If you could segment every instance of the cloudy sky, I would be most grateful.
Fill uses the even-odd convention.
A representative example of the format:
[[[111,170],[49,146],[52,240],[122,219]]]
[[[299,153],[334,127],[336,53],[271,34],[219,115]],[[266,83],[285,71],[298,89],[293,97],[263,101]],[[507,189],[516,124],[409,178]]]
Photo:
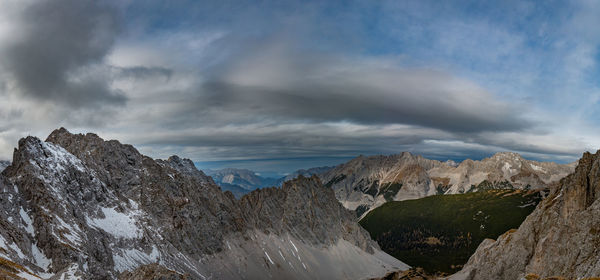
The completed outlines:
[[[163,158],[175,153],[193,159],[200,168],[245,167],[267,174],[282,174],[300,168],[336,164],[358,155],[387,154],[408,151],[443,160],[479,159],[499,151],[516,151],[531,159],[567,162],[577,159],[583,151],[600,149],[600,2],[596,1],[383,1],[164,1],[0,0],[0,159],[10,159],[18,139],[29,134],[45,138],[53,129],[63,126],[73,132],[94,132],[103,137],[131,144],[152,157]]]

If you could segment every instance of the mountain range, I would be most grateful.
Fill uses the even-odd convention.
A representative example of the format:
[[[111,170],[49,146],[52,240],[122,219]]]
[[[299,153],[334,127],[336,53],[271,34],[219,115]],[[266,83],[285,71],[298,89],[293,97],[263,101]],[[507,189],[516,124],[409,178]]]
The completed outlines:
[[[223,169],[215,170],[207,170],[206,173],[213,178],[214,181],[220,185],[236,185],[248,191],[252,191],[252,190],[265,187],[274,186],[277,179],[271,178],[262,177],[253,171],[246,169],[228,168]]]
[[[282,187],[257,189],[237,200],[231,192],[222,192],[210,177],[196,168],[190,160],[173,156],[166,160],[155,160],[141,154],[133,147],[114,140],[106,141],[94,134],[73,134],[62,128],[52,132],[45,142],[33,136],[21,139],[14,152],[12,163],[0,174],[0,279],[276,279],[362,279],[382,276],[391,271],[404,270],[409,267],[380,250],[378,246],[356,222],[356,216],[338,202],[332,189],[322,185],[318,177],[301,177],[284,183]]]
[[[240,198],[253,190],[267,187],[274,186],[277,179],[271,178],[267,178],[260,176],[253,171],[247,169],[225,168],[226,169],[212,170],[206,170],[206,172],[223,190],[232,192],[236,198]]]
[[[334,167],[314,167],[316,168],[305,169],[301,169],[294,172],[283,177],[277,178],[262,177],[255,172],[247,169],[228,168],[215,170],[207,170],[206,173],[211,176],[216,183],[224,190],[231,191],[235,197],[239,198],[253,190],[267,187],[280,186],[286,181],[292,180],[301,175],[305,177],[310,177],[313,175],[321,174],[329,170]]]
[[[374,156],[360,156],[319,175],[323,183],[334,190],[337,198],[347,208],[355,211],[361,216],[388,201],[400,201],[410,199],[415,199],[438,194],[451,194],[466,193],[484,189],[539,189],[548,187],[573,171],[575,163],[567,164],[559,164],[552,162],[540,162],[525,159],[517,153],[503,152],[481,160],[466,159],[459,164],[450,161],[444,162],[427,159],[421,156],[405,152],[404,153],[386,156],[382,155]]]
[[[325,185],[334,189],[337,198],[345,207],[356,212],[361,217],[368,212],[388,201],[400,201],[410,199],[415,199],[438,194],[453,194],[466,193],[484,189],[543,189],[556,182],[573,171],[576,163],[564,164],[527,160],[517,153],[501,152],[480,160],[467,159],[459,163],[449,160],[444,162],[425,158],[408,152],[398,154],[369,156],[359,156],[345,163],[332,167],[317,167],[306,170],[302,169],[279,179],[261,177],[251,170],[229,168],[218,170],[208,170],[207,173],[225,190],[231,190],[237,198],[255,189],[271,186],[280,186],[284,182],[302,175],[306,177],[317,175]]]

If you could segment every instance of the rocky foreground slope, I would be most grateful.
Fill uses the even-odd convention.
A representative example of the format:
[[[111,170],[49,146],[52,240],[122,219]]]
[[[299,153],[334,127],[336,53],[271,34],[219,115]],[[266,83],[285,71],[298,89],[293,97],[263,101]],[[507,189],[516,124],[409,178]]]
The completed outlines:
[[[0,279],[78,279],[141,279],[139,275],[162,276],[177,279],[185,275],[190,279],[359,279],[380,276],[390,271],[407,268],[404,264],[382,252],[357,223],[353,214],[339,204],[331,190],[322,186],[318,178],[301,178],[285,183],[282,188],[260,189],[237,201],[230,192],[223,193],[211,178],[195,168],[191,161],[174,157],[164,160],[154,160],[141,154],[133,147],[113,140],[105,141],[94,134],[72,134],[63,128],[53,132],[45,142],[31,136],[20,140],[11,164],[0,174]]]
[[[496,154],[491,157],[478,161],[467,159],[457,165],[453,162],[442,162],[405,152],[400,154],[385,156],[358,157],[329,171],[319,175],[323,182],[334,189],[337,198],[347,209],[356,210],[361,214],[365,213],[388,201],[396,201],[419,198],[437,194],[452,194],[472,192],[481,189],[503,189],[507,188],[524,189],[531,189],[544,188],[559,180],[573,171],[574,164],[561,165],[551,162],[540,162],[523,159],[519,154],[505,152]]]
[[[496,241],[488,239],[482,242],[461,272],[455,275],[450,279],[537,279],[556,276],[571,279],[580,279],[600,276],[600,151],[595,154],[585,153],[579,162],[574,173],[563,179],[526,219],[517,230],[510,231],[499,237]]]

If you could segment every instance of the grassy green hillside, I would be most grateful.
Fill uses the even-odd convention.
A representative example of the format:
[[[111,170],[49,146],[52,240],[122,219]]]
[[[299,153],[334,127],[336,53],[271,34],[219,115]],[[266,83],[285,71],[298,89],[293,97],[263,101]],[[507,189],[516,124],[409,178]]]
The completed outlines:
[[[510,229],[517,228],[541,200],[540,192],[513,190],[488,190],[473,193],[450,195],[437,195],[415,200],[388,202],[372,211],[359,222],[379,244],[384,251],[412,266],[421,267],[430,273],[444,272],[449,273],[457,271],[468,259],[484,238],[495,238]]]

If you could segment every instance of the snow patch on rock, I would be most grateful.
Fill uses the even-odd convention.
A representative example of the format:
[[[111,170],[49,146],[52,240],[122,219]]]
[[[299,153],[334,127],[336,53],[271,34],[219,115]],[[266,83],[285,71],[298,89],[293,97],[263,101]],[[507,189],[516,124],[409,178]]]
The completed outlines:
[[[34,259],[34,263],[45,271],[47,271],[49,266],[52,264],[52,260],[48,259],[45,254],[43,254],[37,246],[36,244],[32,244],[32,254]]]
[[[81,236],[81,229],[76,225],[71,225],[67,223],[61,218],[59,216],[55,216],[55,217],[59,223],[56,227],[53,233],[55,236],[61,240],[66,241],[77,246],[81,245],[83,239]]]
[[[144,252],[137,249],[131,249],[121,250],[120,253],[115,254],[113,257],[115,265],[114,267],[116,271],[121,272],[128,270],[132,270],[136,268],[142,264],[147,264],[157,262],[160,260],[160,253],[157,247],[153,245],[152,250],[149,254]]]
[[[19,211],[21,217],[25,223],[25,228],[28,233],[32,235],[34,235],[34,230],[32,221],[28,214],[26,213],[22,207],[21,207]]]
[[[101,229],[117,238],[124,238],[133,239],[142,237],[142,232],[140,228],[136,225],[136,220],[133,212],[128,214],[119,212],[112,208],[101,208],[105,218],[94,219],[86,218],[87,224],[97,228]]]

